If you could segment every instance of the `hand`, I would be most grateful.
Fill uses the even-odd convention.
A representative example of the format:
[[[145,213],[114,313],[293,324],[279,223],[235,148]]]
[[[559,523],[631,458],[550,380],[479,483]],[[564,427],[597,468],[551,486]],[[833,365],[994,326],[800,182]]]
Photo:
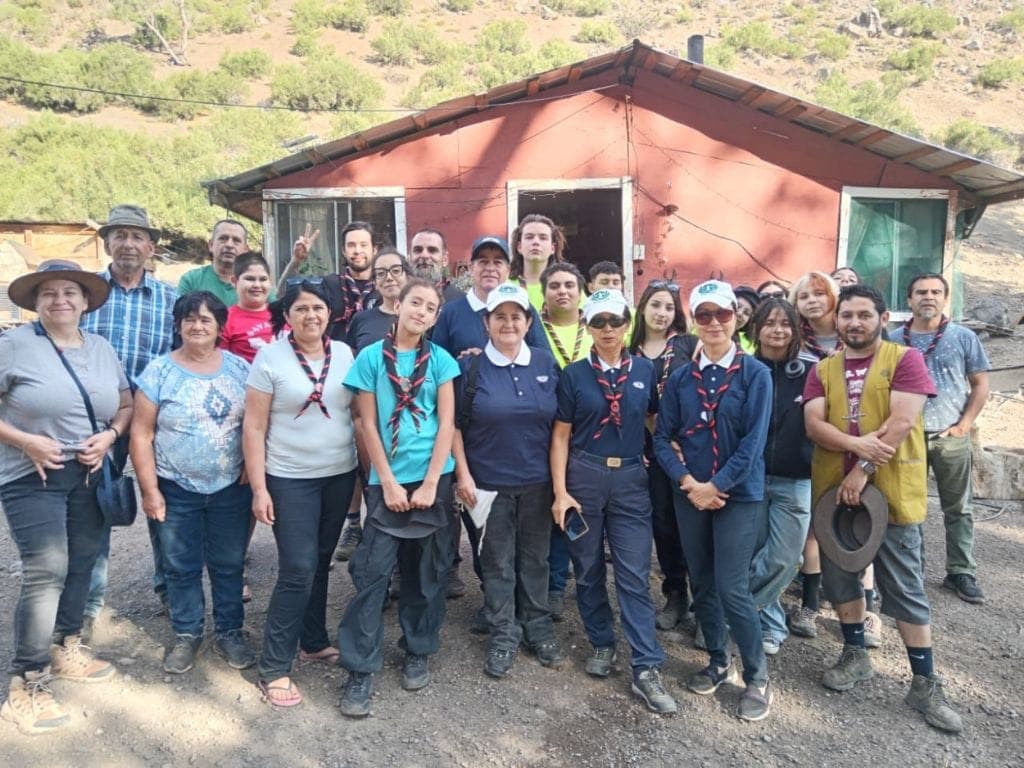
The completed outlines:
[[[685,464],[685,460],[683,452],[681,446],[677,441],[674,440],[670,442],[671,447],[675,454],[679,462]]]
[[[393,480],[389,482],[382,482],[382,487],[384,494],[385,505],[391,510],[395,512],[407,512],[411,508],[408,493],[404,487]]]
[[[683,476],[679,482],[680,490],[688,494],[697,484],[697,482],[691,473],[688,473]]]
[[[475,481],[467,471],[464,475],[458,477],[456,485],[456,498],[468,509],[474,507],[477,502]]]
[[[465,357],[472,356],[476,356],[482,353],[482,349],[477,347],[471,347],[464,350],[458,355],[457,359],[461,359]]]
[[[47,478],[46,469],[62,469],[64,466],[61,446],[58,442],[48,437],[40,435],[30,435],[21,446],[23,452],[33,463],[41,479],[45,483]]]
[[[855,466],[843,479],[837,490],[836,497],[837,504],[844,504],[850,506],[855,506],[860,504],[860,496],[868,481],[868,475],[859,466]]]
[[[885,427],[857,438],[857,445],[856,452],[859,457],[876,465],[885,464],[895,453],[896,449],[879,439],[885,431]]]
[[[565,515],[570,508],[574,508],[581,509],[581,506],[577,500],[567,493],[564,493],[555,497],[552,507],[552,514],[554,522],[564,531],[565,527]]]
[[[117,438],[113,431],[108,429],[93,435],[82,443],[83,449],[77,455],[78,461],[94,471],[100,467],[104,457],[113,445]]]
[[[166,505],[164,497],[157,489],[149,493],[142,492],[142,501],[143,511],[146,517],[157,522],[164,522],[166,518]]]
[[[273,525],[275,521],[275,516],[272,499],[266,488],[258,490],[253,489],[252,513],[256,520],[264,524]]]
[[[958,422],[939,435],[940,438],[945,437],[963,437],[969,435],[971,430],[971,425],[966,425],[962,422]]]
[[[304,234],[297,239],[293,246],[292,259],[296,267],[302,264],[307,258],[320,234],[319,228],[311,233],[312,228],[311,224],[306,223]]]
[[[409,507],[416,509],[426,509],[432,507],[436,501],[437,493],[437,483],[424,480],[421,484],[412,494],[409,501]]]
[[[688,498],[692,505],[699,510],[713,510],[722,508],[729,494],[723,492],[716,488],[711,481],[702,483],[695,481],[688,493]]]

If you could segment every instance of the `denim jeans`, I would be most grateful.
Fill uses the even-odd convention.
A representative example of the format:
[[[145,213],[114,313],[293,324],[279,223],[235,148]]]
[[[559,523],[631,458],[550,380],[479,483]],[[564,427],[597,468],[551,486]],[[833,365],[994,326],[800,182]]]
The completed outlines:
[[[484,615],[490,627],[492,648],[516,650],[524,636],[528,644],[533,645],[554,640],[554,630],[548,607],[548,571],[549,525],[551,521],[552,487],[549,482],[500,491],[494,501],[484,530],[480,560],[483,574],[484,598]]]
[[[756,605],[761,612],[762,631],[780,643],[786,639],[788,632],[779,598],[798,571],[802,560],[802,553],[811,517],[811,480],[766,475],[766,497],[768,508],[757,536],[758,545],[751,564],[750,587]]]
[[[696,615],[704,634],[712,664],[722,668],[728,664],[727,643],[730,630],[739,650],[743,665],[743,678],[746,683],[763,684],[767,679],[767,665],[762,643],[761,628],[758,613],[750,588],[750,569],[757,535],[766,507],[766,502],[727,501],[724,507],[713,511],[696,509],[682,491],[676,490],[674,494],[675,508],[689,571]]]
[[[549,528],[549,552],[548,561],[549,569],[548,592],[564,593],[567,585],[570,564],[569,543],[564,531],[552,522]]]
[[[212,494],[200,494],[188,491],[169,479],[159,478],[159,489],[166,503],[166,520],[156,525],[164,557],[171,622],[176,635],[203,636],[205,605],[202,577],[204,563],[209,576],[215,630],[218,634],[243,628],[244,612],[241,598],[245,548],[251,511],[252,495],[248,485],[232,484]]]
[[[663,574],[662,593],[666,595],[675,592],[687,596],[687,568],[680,537],[673,504],[673,483],[655,459],[648,465],[649,481],[649,491],[652,507],[652,517],[654,544],[659,565]]]
[[[267,475],[267,486],[273,502],[275,517],[273,529],[278,551],[278,576],[267,610],[262,651],[258,667],[259,678],[267,682],[289,675],[294,657],[298,648],[310,653],[316,653],[331,645],[326,626],[326,606],[329,568],[333,552],[338,542],[355,486],[356,470],[322,478],[285,478]]]
[[[425,656],[435,654],[440,646],[439,634],[446,610],[446,577],[452,562],[450,528],[441,528],[421,538],[398,538],[379,529],[373,520],[372,505],[384,505],[381,486],[366,486],[367,518],[362,540],[349,562],[349,570],[356,593],[349,603],[338,626],[338,645],[341,654],[340,665],[351,672],[374,673],[382,669],[384,632],[383,613],[390,576],[397,562],[401,574],[398,603],[398,618],[402,636],[399,644],[407,653]],[[451,478],[450,474],[441,476],[437,491],[438,504],[445,504],[450,494]],[[409,492],[418,487],[419,482],[403,485]]]
[[[589,641],[595,648],[615,646],[613,615],[607,591],[603,539],[608,538],[623,632],[631,649],[631,666],[636,670],[660,666],[665,657],[656,637],[655,612],[648,585],[653,537],[647,475],[642,463],[628,464],[619,468],[611,468],[574,451],[569,457],[566,476],[567,491],[576,499],[589,530],[569,545],[576,576],[577,603]]]
[[[974,524],[971,501],[971,449],[969,436],[960,437],[948,436],[944,437],[928,436],[927,445],[927,461],[934,475],[944,519],[946,550],[945,566],[947,574],[965,573],[975,575],[977,567],[973,554]]]
[[[96,502],[95,489],[98,473],[91,473],[76,461],[68,461],[62,470],[47,470],[47,482],[43,482],[35,472],[0,486],[0,500],[22,563],[22,583],[14,618],[14,656],[9,670],[16,674],[40,670],[50,664],[50,643],[80,633],[90,574],[99,549],[104,523]]]

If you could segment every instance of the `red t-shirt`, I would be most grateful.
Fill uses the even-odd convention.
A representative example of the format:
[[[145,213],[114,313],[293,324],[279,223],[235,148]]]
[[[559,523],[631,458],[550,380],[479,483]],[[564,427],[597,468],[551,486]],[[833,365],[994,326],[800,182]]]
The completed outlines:
[[[228,318],[221,334],[221,341],[224,348],[251,363],[259,349],[272,341],[271,314],[268,308],[255,311],[245,309],[237,305],[232,305],[228,310]]]

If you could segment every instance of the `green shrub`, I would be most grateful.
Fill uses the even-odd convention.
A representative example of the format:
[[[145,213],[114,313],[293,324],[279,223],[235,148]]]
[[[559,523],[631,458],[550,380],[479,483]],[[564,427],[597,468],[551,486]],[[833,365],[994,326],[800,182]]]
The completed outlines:
[[[258,17],[269,5],[269,0],[189,0],[192,7],[191,24],[194,32],[215,32],[227,34],[239,34],[254,28]],[[171,13],[177,15],[177,8],[172,8]]]
[[[969,119],[959,119],[948,126],[941,135],[940,142],[950,148],[980,158],[990,160],[998,153],[1013,149],[1014,145],[1002,133]]]
[[[264,51],[257,49],[249,49],[244,51],[232,52],[225,52],[219,60],[218,68],[236,77],[248,80],[265,78],[270,73],[272,66],[271,57]]]
[[[303,66],[285,65],[278,67],[271,81],[271,95],[273,103],[300,109],[327,110],[372,107],[383,98],[383,88],[376,79],[345,60],[331,53],[308,60]]]
[[[899,104],[899,96],[905,85],[900,77],[892,77],[898,73],[888,73],[876,81],[868,81],[853,87],[842,74],[835,72],[824,81],[815,92],[815,100],[824,106],[844,114],[852,116],[888,129],[911,135],[920,135],[920,131],[909,112]]]
[[[309,33],[324,27],[331,27],[356,32],[365,32],[368,26],[369,14],[365,3],[360,0],[343,0],[339,2],[323,2],[323,0],[297,0],[292,6],[291,28],[297,34]]]
[[[803,49],[799,44],[777,36],[766,22],[757,21],[748,23],[740,27],[724,30],[723,39],[726,44],[737,50],[746,50],[766,55],[779,56],[785,58],[794,58],[802,55]]]
[[[705,63],[710,67],[724,71],[730,70],[735,63],[736,55],[736,49],[727,44],[721,44],[713,45],[705,47]]]
[[[592,17],[608,13],[611,8],[611,4],[610,0],[551,0],[547,5],[558,12],[579,17]]]
[[[459,13],[465,13],[471,11],[475,6],[475,0],[446,0],[445,6],[449,11]]]
[[[886,23],[890,28],[901,27],[908,35],[923,37],[940,38],[954,29],[957,24],[956,18],[949,13],[945,8],[922,4],[912,4],[900,3],[887,12],[883,12]]]
[[[848,55],[851,44],[850,38],[842,34],[831,32],[824,32],[818,36],[815,42],[815,49],[821,56],[834,61],[838,61],[844,58]]]
[[[891,68],[913,74],[918,82],[924,81],[931,76],[934,63],[943,48],[937,43],[915,42],[908,49],[891,54],[885,63]]]
[[[992,88],[1001,88],[1024,79],[1024,59],[1020,58],[1013,59],[995,59],[982,67],[978,76],[978,81],[983,87]]]
[[[293,55],[300,57],[305,57],[313,55],[319,48],[319,39],[318,35],[312,32],[305,32],[298,35],[289,51]]]
[[[430,50],[433,46],[436,37],[425,27],[408,23],[401,20],[394,20],[386,23],[380,35],[371,42],[371,46],[376,53],[379,62],[386,65],[408,66],[417,60],[425,60],[420,51]]]
[[[499,54],[521,54],[529,49],[530,44],[527,38],[528,25],[525,21],[517,19],[498,19],[487,24],[481,31],[477,40],[477,48],[495,57]]]
[[[616,12],[614,20],[624,38],[631,39],[649,37],[651,31],[664,26],[665,18],[662,7],[652,0],[625,0],[616,4]]]
[[[373,15],[398,17],[409,13],[412,8],[411,0],[366,0],[365,4],[369,12]]]
[[[583,43],[608,44],[616,42],[619,38],[619,33],[613,24],[609,21],[585,21],[581,25],[579,30],[576,35],[576,40]]]
[[[216,107],[191,102],[210,102],[214,104],[235,104],[243,102],[248,97],[248,88],[243,81],[223,70],[204,72],[193,70],[174,74],[167,78],[158,82],[155,89],[149,89],[153,94],[170,100],[155,99],[141,100],[138,106],[162,118],[189,120],[200,114],[215,111]],[[170,99],[183,99],[189,101],[175,101]]]
[[[1018,7],[1009,13],[1002,16],[996,22],[997,26],[1004,29],[1010,29],[1018,33],[1024,33],[1024,7]]]
[[[794,2],[789,2],[782,9],[782,13],[789,18],[795,23],[804,24],[810,24],[817,20],[817,9],[814,4],[806,4]]]

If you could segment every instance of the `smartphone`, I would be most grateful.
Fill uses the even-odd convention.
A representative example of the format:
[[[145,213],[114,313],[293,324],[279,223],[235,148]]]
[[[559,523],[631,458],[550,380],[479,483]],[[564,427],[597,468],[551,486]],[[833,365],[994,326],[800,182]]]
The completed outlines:
[[[578,539],[588,532],[589,528],[578,508],[574,507],[570,507],[566,511],[564,519],[564,529],[567,536],[570,541],[574,541]]]

